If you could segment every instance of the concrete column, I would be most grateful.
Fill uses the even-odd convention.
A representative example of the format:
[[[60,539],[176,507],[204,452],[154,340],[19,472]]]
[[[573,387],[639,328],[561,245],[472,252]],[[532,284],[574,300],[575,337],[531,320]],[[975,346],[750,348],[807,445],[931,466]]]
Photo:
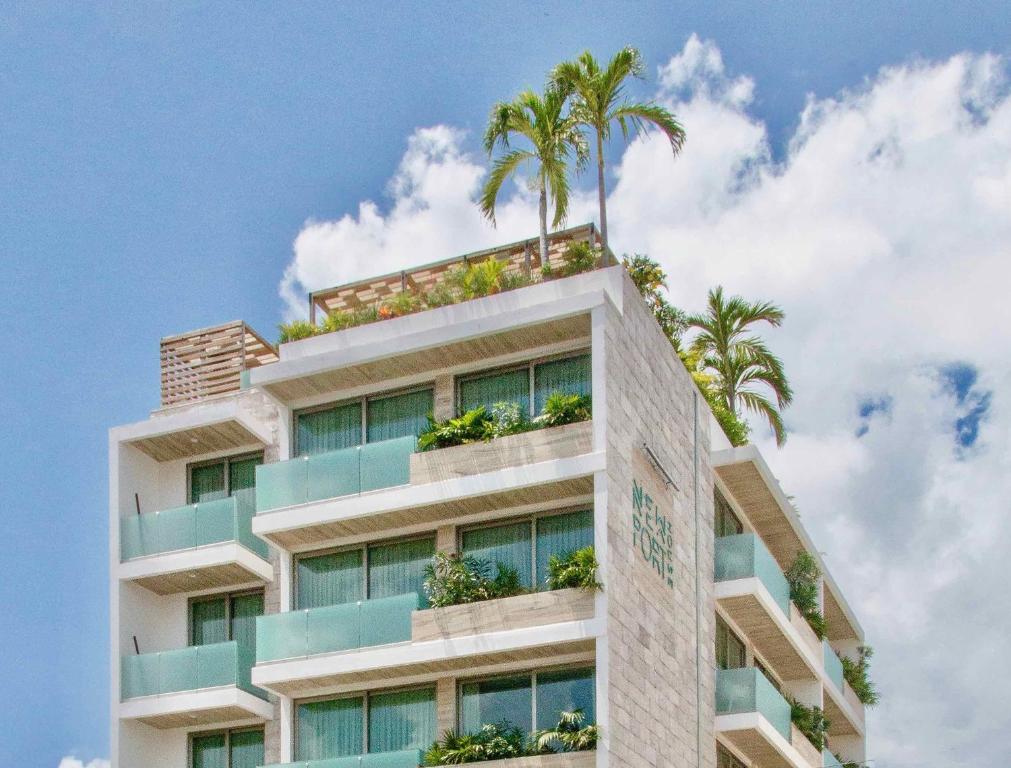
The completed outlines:
[[[446,730],[457,730],[457,711],[456,678],[440,678],[436,684],[437,726],[437,733],[440,738]]]
[[[456,526],[452,525],[444,525],[437,528],[436,543],[436,547],[437,551],[453,554],[457,553],[457,537]]]
[[[446,374],[436,378],[434,384],[434,400],[433,415],[436,420],[444,420],[455,416],[455,392],[454,381],[452,375]]]

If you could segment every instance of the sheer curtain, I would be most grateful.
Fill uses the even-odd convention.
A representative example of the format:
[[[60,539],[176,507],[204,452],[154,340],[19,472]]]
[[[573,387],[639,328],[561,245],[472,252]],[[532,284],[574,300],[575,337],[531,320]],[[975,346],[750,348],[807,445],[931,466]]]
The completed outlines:
[[[494,564],[499,563],[515,568],[519,572],[521,583],[528,587],[532,585],[532,564],[531,525],[529,521],[470,530],[463,533],[462,540],[463,553]],[[492,567],[492,576],[496,572]]]
[[[225,642],[228,640],[227,612],[227,597],[214,598],[214,599],[195,601],[190,604],[191,622],[191,635],[190,642],[192,646],[206,645]]]
[[[262,463],[262,457],[254,457],[230,462],[229,463],[229,489],[230,495],[235,495],[240,492],[255,488],[255,468]]]
[[[228,753],[226,741],[226,734],[222,733],[203,736],[196,736],[191,740],[192,768],[228,768]]]
[[[537,553],[537,582],[540,587],[546,585],[548,572],[548,563],[552,555],[563,555],[593,545],[593,511],[586,510],[539,518],[536,523],[537,529],[536,549]]]
[[[430,563],[435,552],[435,540],[430,538],[369,547],[368,559],[369,569],[368,579],[369,583],[368,598],[374,599],[416,592],[424,601],[425,595],[423,587],[425,567]]]
[[[374,695],[369,697],[369,726],[368,733],[370,753],[395,751],[411,749],[426,749],[435,739],[437,734],[435,692],[433,688],[422,689]]]
[[[255,618],[264,614],[264,596],[261,592],[256,594],[240,595],[232,598],[231,625],[231,639],[244,647],[255,648]]]
[[[229,736],[230,768],[257,768],[265,763],[264,747],[264,732],[260,730],[233,731]]]
[[[373,399],[367,401],[367,442],[375,442],[409,436],[416,436],[427,427],[427,415],[433,411],[434,403],[433,391],[429,389],[415,392]]]
[[[546,729],[555,727],[558,723],[561,713],[582,709],[585,718],[584,725],[591,725],[595,720],[594,697],[594,672],[592,668],[582,668],[538,673],[536,683],[537,729]]]
[[[361,403],[355,402],[322,410],[296,414],[296,440],[297,456],[312,455],[360,445],[362,441],[361,416]]]
[[[535,413],[540,414],[548,397],[555,392],[585,395],[591,394],[591,375],[590,355],[578,356],[535,365],[534,373]]]
[[[524,368],[517,370],[493,374],[464,380],[459,384],[461,414],[482,405],[490,412],[494,404],[501,402],[518,403],[524,417],[529,413],[530,393],[529,368]]]
[[[225,486],[224,461],[214,464],[191,467],[190,476],[190,503],[197,503],[225,498],[227,496]]]
[[[330,700],[305,703],[298,705],[296,728],[297,734],[295,759],[299,762],[362,754],[363,750],[363,700],[360,696]]]
[[[296,609],[303,609],[342,604],[364,599],[363,558],[363,550],[357,549],[348,551],[331,553],[310,557],[297,558],[296,573]]]

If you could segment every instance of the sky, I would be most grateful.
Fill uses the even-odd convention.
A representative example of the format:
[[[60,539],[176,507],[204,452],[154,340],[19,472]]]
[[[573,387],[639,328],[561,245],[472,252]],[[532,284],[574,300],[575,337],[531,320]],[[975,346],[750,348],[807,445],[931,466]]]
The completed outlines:
[[[506,6],[451,4],[177,4],[0,4],[0,407],[8,426],[0,440],[0,516],[8,535],[0,673],[5,686],[0,764],[104,768],[108,749],[107,428],[144,418],[158,403],[158,338],[240,317],[271,337],[280,321],[305,314],[305,291],[536,234],[535,203],[522,183],[507,187],[496,230],[480,220],[473,199],[488,166],[478,141],[491,104],[541,84],[550,66],[589,47],[601,58],[629,43],[643,50],[649,74],[629,94],[666,103],[684,123],[689,140],[678,160],[657,136],[609,145],[609,225],[615,251],[647,253],[665,266],[674,303],[698,311],[710,286],[782,305],[787,322],[766,338],[784,360],[797,398],[785,415],[790,439],[778,450],[757,422],[754,435],[865,625],[883,702],[868,715],[872,768],[1002,765],[1011,718],[1003,652],[1011,629],[1008,496],[1011,461],[1007,303],[1011,233],[1011,7],[1004,3],[726,3],[703,9],[680,4],[512,3]],[[595,219],[593,179],[579,179],[568,223]]]

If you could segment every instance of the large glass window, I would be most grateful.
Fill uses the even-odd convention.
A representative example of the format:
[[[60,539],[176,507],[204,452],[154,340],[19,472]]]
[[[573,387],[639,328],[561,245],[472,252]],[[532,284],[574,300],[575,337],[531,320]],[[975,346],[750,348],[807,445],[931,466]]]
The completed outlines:
[[[353,602],[363,599],[374,599],[415,592],[424,600],[424,569],[435,554],[435,542],[432,537],[398,542],[375,544],[361,548],[297,557],[295,564],[295,579],[296,609],[305,609]]]
[[[426,748],[437,738],[435,688],[427,687],[401,691],[374,693],[365,695],[298,703],[296,719],[296,761],[323,760],[354,755]]]
[[[402,393],[364,398],[348,403],[343,403],[306,410],[295,415],[296,455],[314,455],[361,445],[363,441],[376,442],[419,434],[427,427],[427,416],[433,411],[434,397],[432,388]]]
[[[496,404],[502,402],[519,404],[522,413],[532,417],[541,413],[549,396],[556,392],[591,395],[591,374],[590,355],[584,354],[549,361],[528,364],[514,368],[461,378],[458,388],[458,407],[460,414],[482,405],[489,410]]]
[[[745,645],[721,618],[717,615],[716,634],[716,656],[717,664],[720,669],[734,669],[746,667],[746,654]]]
[[[546,587],[549,561],[552,555],[563,555],[593,545],[593,514],[589,509],[575,512],[556,513],[509,523],[478,527],[463,531],[461,538],[461,547],[464,554],[494,563],[499,563],[516,569],[524,586]]]
[[[580,709],[585,715],[584,725],[593,724],[595,717],[595,695],[594,672],[592,668],[579,668],[514,675],[464,683],[460,686],[460,732],[473,733],[485,725],[505,723],[530,733],[535,728],[550,728],[556,726],[562,713]]]
[[[262,592],[247,592],[230,595],[218,595],[196,599],[190,602],[190,645],[208,645],[233,640],[249,648],[255,647],[255,618],[264,614],[264,596]]]
[[[264,733],[262,729],[243,729],[209,734],[194,734],[191,739],[191,768],[256,768],[264,764]]]
[[[240,495],[255,488],[255,467],[263,462],[262,453],[229,458],[189,465],[189,503],[197,503],[221,499],[236,495]]]
[[[743,533],[743,525],[731,506],[718,490],[714,493],[715,511],[715,535],[717,538],[727,536],[737,535]]]

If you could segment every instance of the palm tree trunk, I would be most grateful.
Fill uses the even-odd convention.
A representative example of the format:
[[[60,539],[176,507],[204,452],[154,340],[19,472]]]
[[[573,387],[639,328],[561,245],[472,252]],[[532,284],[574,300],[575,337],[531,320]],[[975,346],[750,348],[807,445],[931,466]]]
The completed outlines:
[[[547,197],[545,184],[542,177],[540,185],[539,204],[539,222],[540,226],[539,237],[539,243],[541,263],[543,266],[548,264],[547,214]]]
[[[601,132],[597,130],[598,185],[599,218],[601,235],[602,251],[601,258],[602,266],[608,266],[608,237],[606,213],[606,198],[604,164],[602,136]]]

